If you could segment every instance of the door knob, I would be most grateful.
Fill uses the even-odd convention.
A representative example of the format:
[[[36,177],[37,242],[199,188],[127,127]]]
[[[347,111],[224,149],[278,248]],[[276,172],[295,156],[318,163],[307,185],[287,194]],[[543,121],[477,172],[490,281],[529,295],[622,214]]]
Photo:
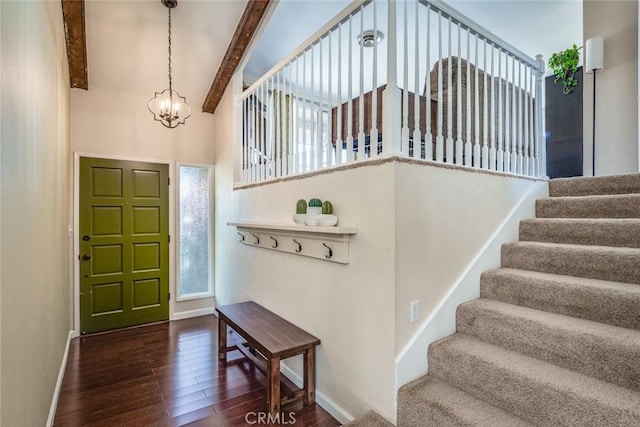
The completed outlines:
[[[82,260],[85,261],[87,261],[91,259],[91,256],[87,254],[85,254],[82,256]]]

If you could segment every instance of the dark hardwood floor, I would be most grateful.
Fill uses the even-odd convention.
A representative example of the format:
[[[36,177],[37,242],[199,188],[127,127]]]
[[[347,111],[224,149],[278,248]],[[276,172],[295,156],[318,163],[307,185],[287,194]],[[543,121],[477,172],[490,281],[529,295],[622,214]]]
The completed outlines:
[[[267,410],[265,376],[247,362],[238,351],[228,354],[229,361],[226,366],[217,359],[217,320],[213,315],[169,322],[77,338],[72,342],[55,418],[54,426],[232,426],[263,425],[258,417]],[[280,425],[329,427],[341,425],[317,404],[304,407],[300,401],[284,406]],[[229,343],[238,338],[236,334],[230,334]]]

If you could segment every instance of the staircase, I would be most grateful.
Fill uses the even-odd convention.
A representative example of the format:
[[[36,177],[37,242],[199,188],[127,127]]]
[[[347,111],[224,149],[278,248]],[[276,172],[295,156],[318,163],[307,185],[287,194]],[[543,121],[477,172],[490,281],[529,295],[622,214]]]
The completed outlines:
[[[401,388],[398,397],[398,426],[640,426],[640,174],[622,176],[562,179],[550,181],[550,197],[536,201],[536,219],[521,221],[520,242],[503,245],[501,268],[483,273],[481,279],[481,298],[459,306],[457,312],[457,333],[431,344],[428,352],[429,374]]]

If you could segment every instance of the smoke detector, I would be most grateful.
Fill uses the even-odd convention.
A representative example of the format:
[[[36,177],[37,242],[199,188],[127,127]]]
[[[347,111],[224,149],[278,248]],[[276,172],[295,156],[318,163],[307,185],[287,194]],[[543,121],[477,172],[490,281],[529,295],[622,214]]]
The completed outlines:
[[[357,38],[357,42],[363,47],[372,47],[377,44],[379,44],[384,38],[384,34],[380,31],[368,30],[361,33]]]

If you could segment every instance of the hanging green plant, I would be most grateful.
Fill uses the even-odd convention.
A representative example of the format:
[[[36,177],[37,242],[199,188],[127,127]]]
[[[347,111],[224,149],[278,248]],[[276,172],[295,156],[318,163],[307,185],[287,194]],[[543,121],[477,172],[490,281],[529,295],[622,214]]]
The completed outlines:
[[[578,82],[575,78],[575,74],[578,69],[579,60],[580,56],[579,51],[583,46],[578,47],[575,43],[571,48],[552,54],[549,60],[548,66],[554,74],[554,84],[562,80],[564,94],[569,94],[574,87],[578,85]]]

